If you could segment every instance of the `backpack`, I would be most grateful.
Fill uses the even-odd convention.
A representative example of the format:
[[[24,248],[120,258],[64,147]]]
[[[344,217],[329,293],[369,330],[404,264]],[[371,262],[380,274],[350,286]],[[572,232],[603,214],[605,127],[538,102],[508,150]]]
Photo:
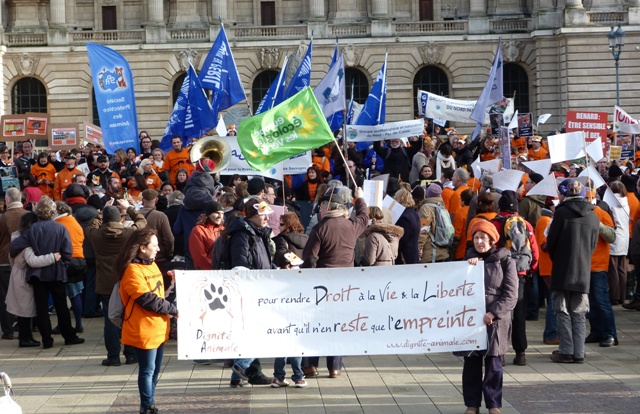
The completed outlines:
[[[133,307],[128,318],[125,318],[125,310],[128,303],[125,305],[122,301],[120,293],[120,280],[114,286],[109,300],[108,309],[108,317],[111,322],[115,325],[120,328],[122,327],[124,321],[128,320],[133,312]]]
[[[212,263],[212,268],[215,270],[232,270],[231,262],[232,263],[230,243],[230,236],[226,235],[222,235],[217,238],[213,246]],[[251,265],[253,261],[251,250],[255,242],[254,237],[249,237],[249,255],[248,260]]]
[[[442,204],[438,203],[427,203],[425,204],[433,208],[435,217],[435,229],[432,222],[433,236],[433,244],[439,247],[449,247],[452,243],[455,230],[448,212]]]
[[[532,252],[529,237],[530,236],[526,222],[522,216],[517,215],[513,215],[508,217],[499,216],[491,220],[502,224],[501,245],[511,252],[511,256],[516,264],[517,273],[527,272],[530,270],[532,261]]]

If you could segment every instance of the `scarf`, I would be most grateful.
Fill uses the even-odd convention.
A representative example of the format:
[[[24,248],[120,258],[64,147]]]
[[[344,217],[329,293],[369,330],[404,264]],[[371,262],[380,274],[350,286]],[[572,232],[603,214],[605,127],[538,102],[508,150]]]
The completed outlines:
[[[66,202],[68,205],[79,204],[87,204],[86,199],[85,201],[84,197],[78,196],[74,197],[68,197],[66,198]]]
[[[439,150],[435,158],[437,158],[436,163],[436,179],[441,181],[441,172],[442,168],[449,168],[456,169],[456,165],[453,156],[450,156],[446,158],[442,155]]]
[[[154,261],[154,259],[148,259],[136,257],[136,258],[133,259],[131,263],[141,264],[146,265],[151,265]]]

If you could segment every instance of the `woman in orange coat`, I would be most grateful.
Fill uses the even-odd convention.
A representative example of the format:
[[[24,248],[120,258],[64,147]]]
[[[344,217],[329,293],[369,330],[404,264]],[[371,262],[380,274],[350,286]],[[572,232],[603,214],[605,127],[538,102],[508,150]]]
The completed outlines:
[[[36,164],[31,167],[30,173],[35,177],[36,183],[43,194],[52,198],[54,193],[53,189],[55,181],[56,171],[55,167],[49,163],[47,154],[43,152],[38,155]]]
[[[178,309],[170,302],[166,300],[162,274],[154,260],[159,250],[158,240],[154,229],[144,228],[132,233],[118,259],[116,271],[120,275],[120,296],[125,307],[122,329],[122,344],[134,347],[139,364],[138,383],[140,398],[140,413],[149,414],[157,413],[154,397],[157,382],[162,363],[164,344],[169,339],[170,315],[177,317]]]

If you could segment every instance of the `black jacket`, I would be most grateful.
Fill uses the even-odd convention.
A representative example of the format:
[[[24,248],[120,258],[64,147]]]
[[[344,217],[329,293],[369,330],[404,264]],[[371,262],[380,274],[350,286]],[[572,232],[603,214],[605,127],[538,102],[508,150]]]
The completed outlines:
[[[413,157],[420,149],[420,145],[414,145],[410,147],[405,147],[393,148],[389,147],[383,148],[381,145],[381,141],[374,141],[374,150],[384,161],[384,168],[383,173],[387,173],[396,178],[400,177],[403,182],[409,182],[409,175],[411,164]]]
[[[308,235],[303,233],[291,232],[289,233],[281,233],[277,236],[273,238],[276,247],[276,251],[274,257],[274,264],[282,269],[290,262],[283,256],[289,252],[294,252],[301,260],[304,248],[308,240]]]
[[[251,269],[272,269],[271,258],[269,251],[269,243],[271,231],[269,227],[258,228],[250,220],[240,217],[236,217],[229,225],[225,232],[230,236],[231,267],[242,266]]]
[[[589,293],[591,258],[598,240],[599,220],[594,211],[594,206],[583,197],[571,197],[564,200],[557,208],[550,226],[547,239],[547,246],[553,265],[551,283],[551,290],[568,291],[580,293]]]
[[[421,226],[419,216],[415,209],[411,208],[406,208],[396,223],[396,225],[402,227],[405,232],[399,241],[398,252],[398,256],[395,262],[397,264],[414,264],[419,262],[418,240]]]

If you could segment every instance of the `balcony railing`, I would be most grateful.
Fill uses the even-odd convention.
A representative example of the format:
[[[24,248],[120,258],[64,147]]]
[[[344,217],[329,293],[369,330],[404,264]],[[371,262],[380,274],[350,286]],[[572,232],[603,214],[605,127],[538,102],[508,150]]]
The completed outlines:
[[[331,37],[339,36],[356,37],[365,37],[370,36],[371,32],[369,24],[339,24],[337,25],[329,25]]]
[[[206,42],[209,41],[210,29],[167,29],[167,37],[169,41],[173,41],[186,42],[192,41],[197,42],[202,41]]]
[[[607,26],[619,23],[625,24],[628,23],[628,12],[593,12],[587,12],[587,19],[589,23],[596,25],[600,25]]]
[[[3,44],[10,46],[34,46],[47,45],[47,33],[5,33]]]
[[[233,27],[228,29],[230,37],[232,37],[238,40],[245,40],[266,38],[277,39],[302,39],[307,38],[307,25],[293,25],[289,26],[271,26],[249,27]]]
[[[101,31],[81,31],[69,32],[71,44],[82,44],[88,42],[95,42],[105,44],[145,43],[145,30],[141,29],[136,30],[123,30]]]
[[[510,19],[490,20],[490,33],[504,33],[523,32],[527,32],[532,30],[532,19],[526,19],[523,18],[519,19]]]
[[[453,20],[451,21],[406,22],[393,23],[395,34],[402,35],[439,32],[449,34],[463,34],[467,32],[467,21],[459,20]]]

